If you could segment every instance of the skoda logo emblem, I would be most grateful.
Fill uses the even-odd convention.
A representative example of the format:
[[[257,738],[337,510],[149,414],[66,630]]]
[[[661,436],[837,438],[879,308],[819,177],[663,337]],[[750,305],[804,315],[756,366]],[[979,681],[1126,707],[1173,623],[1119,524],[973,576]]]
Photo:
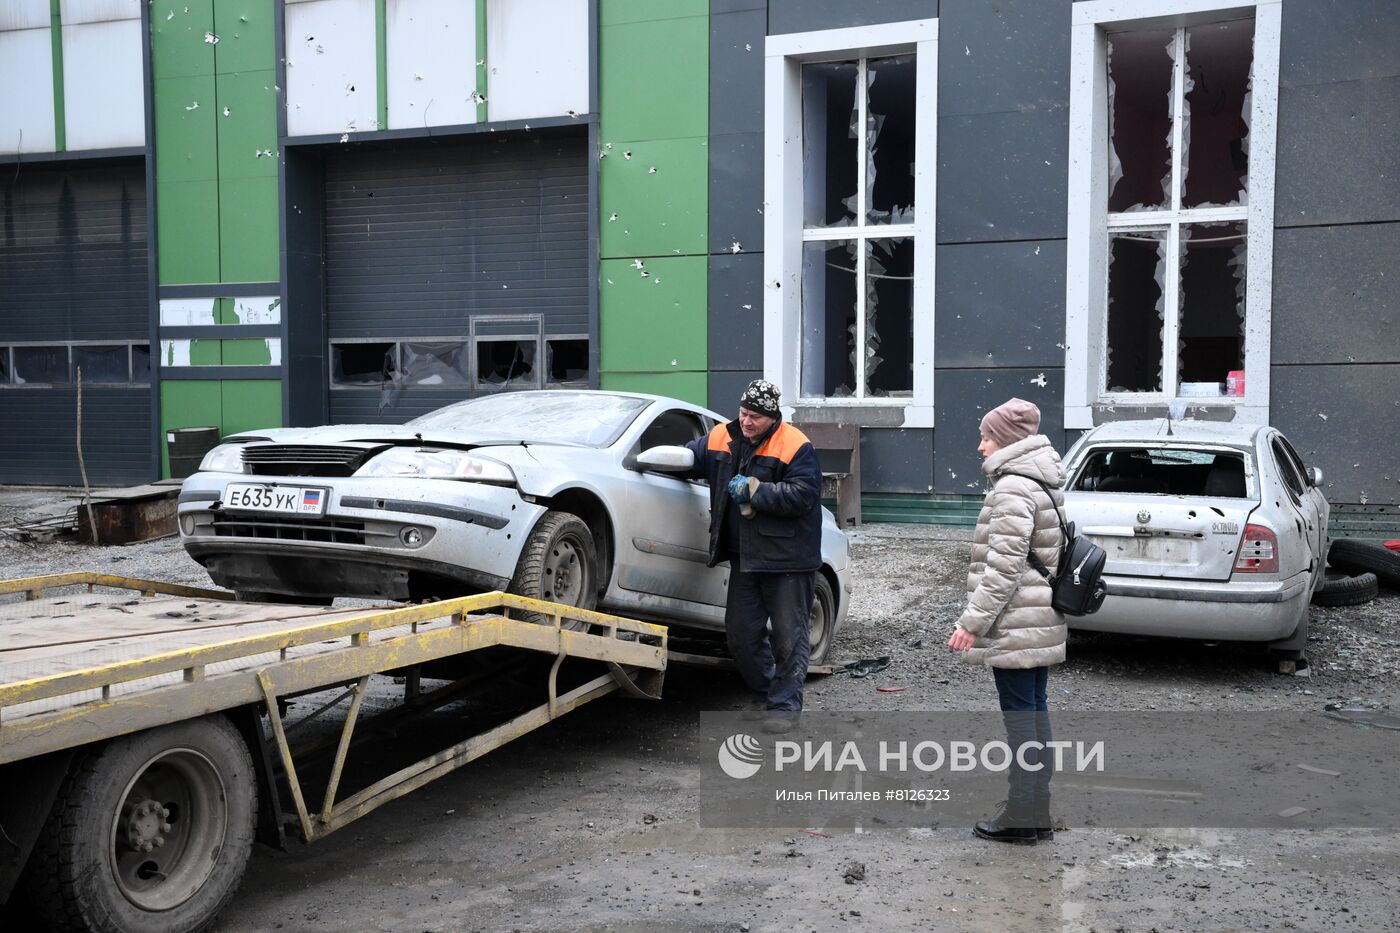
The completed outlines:
[[[1138,512],[1136,517],[1139,524],[1144,525],[1151,521],[1151,515],[1146,509]]]

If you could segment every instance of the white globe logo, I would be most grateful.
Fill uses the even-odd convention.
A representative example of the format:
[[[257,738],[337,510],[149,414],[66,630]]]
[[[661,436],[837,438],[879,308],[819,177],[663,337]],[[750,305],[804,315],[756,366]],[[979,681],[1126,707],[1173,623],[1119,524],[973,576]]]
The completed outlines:
[[[758,740],[748,734],[738,733],[731,736],[722,743],[718,753],[719,766],[729,777],[737,779],[746,779],[755,775],[761,768],[762,748]]]

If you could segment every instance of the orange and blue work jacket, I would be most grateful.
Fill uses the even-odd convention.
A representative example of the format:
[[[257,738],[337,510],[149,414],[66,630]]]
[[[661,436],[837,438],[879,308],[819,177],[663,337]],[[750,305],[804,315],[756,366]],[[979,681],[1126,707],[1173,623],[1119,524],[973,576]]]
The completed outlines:
[[[814,446],[800,430],[780,420],[760,442],[756,450],[743,436],[737,420],[716,426],[709,434],[686,445],[696,454],[692,476],[707,478],[710,489],[710,567],[738,552],[744,572],[800,572],[817,570],[821,564],[821,472]],[[727,484],[736,475],[747,475],[759,481],[750,501],[754,516],[737,522],[739,541],[724,541],[725,515],[732,503]]]

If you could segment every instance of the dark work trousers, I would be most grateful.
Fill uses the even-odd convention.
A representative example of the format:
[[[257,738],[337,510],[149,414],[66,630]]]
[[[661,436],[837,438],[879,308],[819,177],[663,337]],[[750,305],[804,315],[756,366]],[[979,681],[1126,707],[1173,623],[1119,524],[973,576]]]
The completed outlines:
[[[1023,742],[1050,743],[1052,736],[1047,702],[1048,666],[1022,669],[992,668],[1009,743],[1014,755]],[[1008,807],[1013,811],[1027,811],[1038,799],[1048,804],[1054,757],[1050,749],[1039,750],[1028,749],[1023,757],[1032,770],[1036,764],[1042,765],[1038,771],[1023,769],[1015,757],[1008,773]]]
[[[750,688],[766,696],[768,710],[796,713],[803,709],[803,689],[810,655],[809,624],[815,584],[815,573],[745,572],[731,566],[726,614],[726,631],[729,650],[743,678]],[[771,637],[767,628],[771,619]]]

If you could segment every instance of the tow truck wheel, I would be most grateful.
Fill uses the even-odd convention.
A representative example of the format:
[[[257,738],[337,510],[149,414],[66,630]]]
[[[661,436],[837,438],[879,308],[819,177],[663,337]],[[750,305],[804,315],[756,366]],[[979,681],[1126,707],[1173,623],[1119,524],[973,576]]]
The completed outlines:
[[[105,933],[193,933],[207,928],[234,893],[245,870],[255,833],[257,798],[252,759],[240,734],[224,716],[208,716],[114,739],[75,759],[25,870],[37,909],[54,930]]]

